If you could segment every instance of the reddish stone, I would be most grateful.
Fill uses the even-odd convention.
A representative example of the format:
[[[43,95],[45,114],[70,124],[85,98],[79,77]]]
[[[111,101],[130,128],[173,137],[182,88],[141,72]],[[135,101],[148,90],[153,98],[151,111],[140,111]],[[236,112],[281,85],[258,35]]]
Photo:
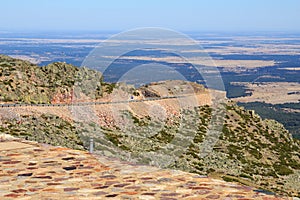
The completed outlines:
[[[45,179],[52,179],[52,177],[50,176],[35,176],[32,178]]]
[[[161,178],[157,181],[162,182],[169,182],[173,180],[170,178]]]
[[[139,186],[130,186],[126,187],[126,189],[130,189],[137,190],[142,188]]]
[[[180,194],[176,193],[163,193],[160,195],[165,196],[178,196]]]
[[[78,161],[82,161],[87,160],[85,158],[81,157],[75,159]],[[65,155],[64,154],[64,156],[65,156]]]
[[[32,176],[33,173],[21,173],[23,174],[18,174],[18,176],[27,176],[25,177],[29,176]]]
[[[48,171],[48,173],[54,174],[58,172],[55,171]]]
[[[263,200],[281,200],[283,198],[271,197],[263,197]]]
[[[26,169],[31,170],[39,169],[36,167],[29,167]]]
[[[225,197],[236,198],[244,198],[244,196],[236,194],[230,194]]]
[[[110,187],[107,185],[103,185],[103,186],[96,187],[93,189],[104,189]]]
[[[107,168],[102,168],[94,169],[95,172],[101,172],[99,171],[109,170],[111,168],[105,167]]]
[[[176,178],[177,180],[182,181],[186,181],[186,179],[184,178]]]
[[[70,149],[63,147],[58,147],[50,149],[50,151],[65,151]]]
[[[51,183],[47,183],[47,185],[51,186],[52,185],[61,185],[61,183],[59,183],[49,182]]]
[[[138,180],[125,180],[125,182],[136,182]]]
[[[38,164],[36,163],[30,163],[27,165],[32,166]]]
[[[17,193],[24,193],[28,191],[24,189],[18,189],[16,190],[12,190],[12,192]]]
[[[75,170],[76,168],[76,166],[70,166],[66,167],[63,167],[64,170],[70,171],[71,170]]]
[[[121,184],[112,185],[115,187],[121,187],[119,188],[124,187],[130,184],[123,183]]]
[[[46,176],[47,173],[43,172],[45,173],[37,173],[36,176]]]
[[[188,187],[189,189],[198,190],[212,190],[212,188],[210,188],[202,186],[192,186]]]
[[[9,197],[16,198],[21,196],[21,194],[11,193],[4,196],[5,197]]]
[[[130,195],[134,195],[138,194],[138,192],[132,191],[125,191],[127,192],[122,192],[122,194]]]
[[[214,194],[206,196],[206,198],[211,199],[219,199],[220,197],[220,195],[212,195]]]
[[[201,183],[201,184],[198,185],[200,186],[210,186],[210,184]]]
[[[10,170],[6,172],[9,174],[13,174],[17,173],[21,171],[20,169],[13,169],[15,170]]]
[[[142,195],[154,196],[156,193],[146,192],[141,194]]]
[[[186,184],[186,185],[191,186],[193,186],[197,184],[197,182],[193,181],[188,181]]]
[[[92,171],[80,171],[82,172],[77,172],[74,174],[82,176],[87,176],[93,173]]]
[[[199,190],[195,192],[196,194],[203,195],[210,193],[210,191],[206,190]]]
[[[81,169],[93,169],[95,167],[91,166],[81,166],[77,168]]]
[[[6,162],[11,160],[9,159],[2,159],[0,156],[0,162]]]
[[[161,197],[160,200],[178,200],[174,198],[165,197]]]
[[[80,189],[78,188],[64,188],[64,191],[67,192],[78,190]]]
[[[25,183],[33,184],[31,183],[37,183],[37,181],[30,180],[26,180]]]
[[[65,154],[60,153],[55,156],[56,157],[58,158],[59,156],[60,158],[68,156],[69,155]]]
[[[243,186],[243,190],[248,191],[252,191],[254,189],[248,186]]]
[[[53,182],[54,181],[56,182],[68,180],[68,178],[54,178]]]
[[[16,164],[22,162],[20,161],[6,161],[8,162],[3,162],[3,164]]]
[[[29,188],[28,190],[31,192],[35,192],[41,190],[43,188]]]
[[[100,178],[109,179],[113,179],[118,178],[116,176],[112,175],[103,175],[105,176],[100,176]]]
[[[45,151],[43,149],[37,148],[39,149],[35,149],[32,151],[40,152]]]
[[[46,188],[44,189],[43,190],[43,191],[48,192],[57,192],[57,190],[53,188]]]
[[[104,185],[103,184],[97,183],[91,183],[91,186],[95,187],[99,187]]]
[[[20,156],[22,154],[16,153],[12,153],[10,154],[5,155],[8,157],[16,156]]]
[[[93,193],[93,195],[97,196],[106,195],[108,193],[106,192],[101,191]]]
[[[66,158],[62,158],[62,160],[72,160],[76,158],[73,157],[64,157]]]
[[[135,178],[131,176],[128,177],[123,177],[124,180],[129,179]]]
[[[181,197],[183,198],[192,196],[192,194],[183,194]]]
[[[44,161],[43,163],[47,164],[52,163],[57,163],[57,161],[53,161],[52,160],[48,161]]]
[[[118,181],[107,181],[106,180],[105,185],[111,185],[119,183]]]
[[[151,177],[142,177],[138,179],[145,180],[149,180],[154,178]]]
[[[246,189],[245,186],[239,185],[234,185],[229,187],[234,188],[240,190]],[[227,186],[225,185],[224,185],[225,187]]]
[[[117,194],[110,194],[108,195],[104,196],[106,197],[115,197],[119,195]]]

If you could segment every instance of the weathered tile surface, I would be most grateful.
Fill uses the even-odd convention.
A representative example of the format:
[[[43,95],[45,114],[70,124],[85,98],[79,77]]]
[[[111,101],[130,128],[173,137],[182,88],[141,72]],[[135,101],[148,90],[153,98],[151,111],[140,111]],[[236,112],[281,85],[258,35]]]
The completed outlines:
[[[287,198],[270,196],[260,193],[254,192],[252,188],[192,174],[184,172],[172,170],[163,170],[158,168],[147,166],[141,166],[103,157],[97,157],[92,155],[87,152],[58,147],[51,146],[25,141],[1,141],[0,146],[0,199],[45,199],[49,200],[62,199],[143,199],[147,200],[154,199],[168,200],[177,199],[188,199],[192,200],[201,199],[220,199],[224,200],[239,199],[259,199],[264,200],[289,199]]]

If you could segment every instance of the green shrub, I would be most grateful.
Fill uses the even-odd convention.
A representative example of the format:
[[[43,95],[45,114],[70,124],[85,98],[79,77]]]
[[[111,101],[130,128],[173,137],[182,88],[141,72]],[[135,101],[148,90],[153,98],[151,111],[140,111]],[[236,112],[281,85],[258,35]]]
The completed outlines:
[[[275,171],[278,175],[282,175],[283,176],[293,174],[293,170],[292,170],[289,168],[287,166],[276,163],[273,165]]]

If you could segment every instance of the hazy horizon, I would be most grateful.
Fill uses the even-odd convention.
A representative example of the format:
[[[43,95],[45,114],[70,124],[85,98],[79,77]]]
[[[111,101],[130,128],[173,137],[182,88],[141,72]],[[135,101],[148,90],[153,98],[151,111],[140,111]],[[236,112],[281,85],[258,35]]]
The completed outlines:
[[[280,1],[282,0],[248,0],[244,1],[232,0],[225,1],[219,0],[206,1],[200,0],[192,0],[184,2],[177,0],[170,0],[162,1],[154,0],[150,2],[133,0],[122,1],[118,0],[106,1],[100,1],[92,0],[83,2],[78,0],[52,1],[43,1],[31,0],[25,1],[9,0],[1,3],[2,9],[0,16],[3,20],[0,23],[0,30],[9,32],[20,31],[26,32],[31,31],[40,32],[59,31],[63,32],[74,31],[88,31],[111,30],[118,32],[141,27],[159,27],[171,29],[184,32],[253,32],[300,32],[300,1],[294,0]]]

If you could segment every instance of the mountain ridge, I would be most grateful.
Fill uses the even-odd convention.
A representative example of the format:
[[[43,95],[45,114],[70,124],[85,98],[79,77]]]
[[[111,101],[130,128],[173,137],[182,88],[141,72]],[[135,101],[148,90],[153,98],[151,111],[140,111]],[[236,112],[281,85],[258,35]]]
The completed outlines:
[[[188,134],[192,134],[193,138],[189,142],[185,149],[168,167],[206,175],[218,176],[228,180],[238,181],[247,184],[253,184],[261,188],[281,194],[287,194],[291,196],[300,196],[299,186],[300,168],[300,142],[292,138],[288,131],[279,123],[273,120],[263,120],[253,111],[248,111],[228,100],[223,104],[220,112],[224,112],[223,126],[210,153],[204,157],[199,156],[201,145],[210,134],[209,124],[217,108],[213,107],[210,92],[202,86],[192,83],[180,81],[167,81],[149,84],[138,88],[124,84],[112,84],[104,83],[100,73],[86,68],[80,68],[64,63],[54,63],[44,67],[39,67],[34,64],[5,56],[0,56],[0,102],[9,102],[38,104],[73,103],[71,102],[106,100],[139,99],[172,95],[192,94],[192,97],[185,99],[181,102],[177,99],[167,99],[156,102],[127,102],[128,106],[112,105],[83,106],[82,108],[2,108],[0,119],[0,132],[31,140],[78,149],[88,148],[89,138],[93,137],[95,141],[95,153],[105,154],[123,159],[128,159],[128,154],[132,154],[136,162],[150,164],[149,155],[155,154],[163,147],[172,142],[178,135],[181,140]],[[173,144],[174,148],[181,148],[181,144],[177,145]],[[141,139],[135,136],[146,135]]]

